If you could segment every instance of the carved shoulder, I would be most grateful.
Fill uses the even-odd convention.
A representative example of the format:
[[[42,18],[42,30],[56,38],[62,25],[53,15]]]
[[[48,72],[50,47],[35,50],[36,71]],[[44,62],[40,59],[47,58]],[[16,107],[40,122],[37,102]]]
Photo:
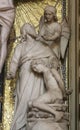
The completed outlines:
[[[55,31],[61,32],[61,23],[60,25],[57,21],[54,25],[55,27]]]

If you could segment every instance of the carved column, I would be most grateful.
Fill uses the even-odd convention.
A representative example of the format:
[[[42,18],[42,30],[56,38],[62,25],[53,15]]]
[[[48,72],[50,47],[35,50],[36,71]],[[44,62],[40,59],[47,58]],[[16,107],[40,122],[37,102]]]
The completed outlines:
[[[77,16],[76,21],[76,29],[77,35],[76,39],[77,47],[76,46],[77,59],[76,64],[77,62],[77,74],[76,78],[77,82],[77,86],[76,89],[77,87],[76,92],[77,102],[76,100],[77,104],[77,116],[76,114],[77,118],[76,116],[77,124],[77,130],[79,130],[80,128],[80,0],[77,0],[76,5],[76,18]]]
[[[69,46],[69,87],[73,88],[73,93],[70,99],[70,104],[68,105],[70,105],[71,121],[71,125],[70,130],[79,130],[79,84],[80,80],[79,73],[79,67],[80,65],[79,60],[80,56],[79,58],[80,53],[79,55],[80,52],[79,47],[80,49],[79,42],[80,38],[79,37],[79,17],[78,19],[79,13],[78,15],[79,11],[79,0],[70,0],[69,3],[69,17],[71,29],[71,38]]]

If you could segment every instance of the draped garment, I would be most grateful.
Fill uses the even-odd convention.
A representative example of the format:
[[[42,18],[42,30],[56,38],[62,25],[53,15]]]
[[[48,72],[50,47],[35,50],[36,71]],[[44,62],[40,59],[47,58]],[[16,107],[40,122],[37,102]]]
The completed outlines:
[[[11,130],[26,130],[26,126],[24,129],[25,124],[27,124],[27,118],[28,102],[31,100],[33,100],[37,98],[42,94],[43,94],[44,90],[44,84],[42,75],[36,73],[32,70],[30,65],[32,60],[38,59],[42,59],[46,61],[44,62],[48,62],[48,58],[54,55],[50,48],[46,45],[45,45],[38,41],[39,42],[31,43],[23,43],[16,46],[13,57],[11,63],[10,68],[10,72],[13,73],[14,76],[18,67],[19,67],[19,75],[16,86],[16,91],[15,106],[14,115],[12,123]]]
[[[0,8],[0,24],[5,27],[8,28],[6,27],[11,28],[12,25],[15,17],[15,11],[14,7],[11,7],[7,8]]]

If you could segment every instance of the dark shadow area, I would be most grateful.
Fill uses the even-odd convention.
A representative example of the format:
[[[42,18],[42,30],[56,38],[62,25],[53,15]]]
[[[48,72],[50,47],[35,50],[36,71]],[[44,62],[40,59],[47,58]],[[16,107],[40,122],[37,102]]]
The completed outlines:
[[[1,74],[0,75],[0,124],[2,121],[2,111],[3,103],[4,97],[3,99],[4,93],[4,82],[5,72],[5,68],[4,70],[5,66],[4,66]]]

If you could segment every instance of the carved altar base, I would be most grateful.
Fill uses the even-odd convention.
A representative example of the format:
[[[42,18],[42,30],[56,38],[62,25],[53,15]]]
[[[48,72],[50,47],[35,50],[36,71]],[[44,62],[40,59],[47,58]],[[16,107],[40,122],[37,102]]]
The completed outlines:
[[[64,112],[64,115],[60,121],[55,121],[55,117],[53,115],[46,112],[44,112],[35,108],[31,108],[33,109],[28,112],[27,125],[27,129],[30,130],[68,130],[69,122],[69,114],[66,112]]]
[[[29,126],[28,125],[28,130],[42,130],[40,129],[45,130],[68,130],[68,127],[66,123],[58,123],[54,122],[53,124],[53,121],[47,120],[48,121],[44,120],[42,120],[38,119],[40,120],[33,122],[35,123],[30,124],[32,123],[28,124]]]

